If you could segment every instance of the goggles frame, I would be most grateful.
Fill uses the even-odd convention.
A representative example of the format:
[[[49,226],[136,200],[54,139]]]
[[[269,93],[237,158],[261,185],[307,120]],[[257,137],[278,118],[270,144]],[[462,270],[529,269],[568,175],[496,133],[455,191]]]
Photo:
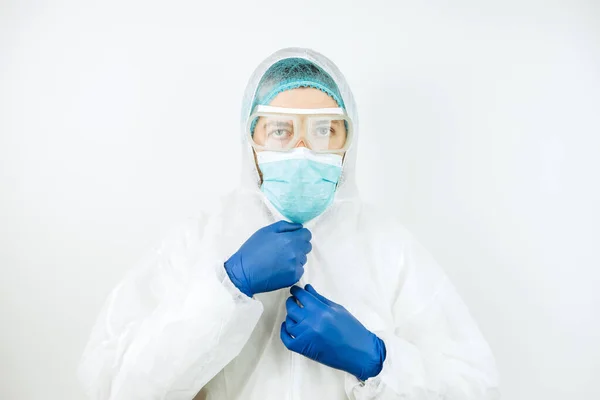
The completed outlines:
[[[317,150],[309,147],[310,150],[316,153],[333,153],[338,154],[346,152],[352,143],[353,135],[353,128],[352,121],[343,108],[330,108],[308,109],[278,107],[263,105],[258,105],[248,119],[246,130],[250,138],[250,143],[254,149],[262,151],[274,151],[285,152],[293,150],[303,137],[298,128],[300,124],[299,117],[306,116],[310,117],[309,124],[311,119],[330,120],[344,120],[346,129],[346,139],[343,147],[339,149],[333,149]],[[257,143],[254,140],[252,132],[254,121],[261,117],[283,117],[292,121],[294,130],[294,135],[288,148],[273,149]],[[306,139],[307,146],[311,145],[310,141]]]

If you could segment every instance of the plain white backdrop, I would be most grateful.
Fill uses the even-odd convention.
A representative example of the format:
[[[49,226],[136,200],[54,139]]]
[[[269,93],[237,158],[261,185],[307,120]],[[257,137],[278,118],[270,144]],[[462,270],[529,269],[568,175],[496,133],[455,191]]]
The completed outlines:
[[[358,100],[362,136],[359,143],[358,180],[363,198],[399,215],[448,272],[496,354],[505,400],[600,399],[600,345],[600,188],[600,4],[597,0],[552,2],[527,0],[435,2],[331,1],[148,2],[0,1],[0,398],[10,400],[83,399],[74,371],[92,325],[107,294],[128,269],[175,223],[213,205],[217,196],[235,186],[239,173],[239,109],[245,82],[257,64],[272,51],[289,46],[311,47],[332,58],[346,75]]]

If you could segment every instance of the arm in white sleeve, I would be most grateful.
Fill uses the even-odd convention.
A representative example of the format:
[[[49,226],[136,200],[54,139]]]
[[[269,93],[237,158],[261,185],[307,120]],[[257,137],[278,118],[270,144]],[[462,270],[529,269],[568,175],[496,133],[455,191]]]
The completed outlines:
[[[121,400],[154,399],[191,400],[208,381],[237,356],[249,338],[263,310],[261,303],[244,295],[232,284],[224,270],[224,260],[213,255],[205,234],[207,219],[201,218],[187,223],[172,234],[136,268],[131,271],[109,296],[93,329],[79,368],[79,376],[90,398],[96,400]]]
[[[417,243],[413,242],[407,248],[400,267],[403,272],[393,304],[394,325],[381,332],[374,332],[385,342],[387,355],[381,373],[363,383],[348,375],[346,379],[346,391],[351,400],[375,399],[380,400],[405,399],[415,400],[436,399],[459,400],[483,400],[499,398],[497,373],[493,356],[489,347],[452,284],[428,253]]]

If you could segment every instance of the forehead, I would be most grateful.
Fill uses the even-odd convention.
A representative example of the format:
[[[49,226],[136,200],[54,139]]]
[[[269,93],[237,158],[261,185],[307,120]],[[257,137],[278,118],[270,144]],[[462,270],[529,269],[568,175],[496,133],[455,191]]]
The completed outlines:
[[[269,105],[273,106],[291,108],[335,108],[339,107],[336,101],[326,93],[318,89],[312,88],[295,88],[297,89],[288,90],[280,93],[273,99]]]

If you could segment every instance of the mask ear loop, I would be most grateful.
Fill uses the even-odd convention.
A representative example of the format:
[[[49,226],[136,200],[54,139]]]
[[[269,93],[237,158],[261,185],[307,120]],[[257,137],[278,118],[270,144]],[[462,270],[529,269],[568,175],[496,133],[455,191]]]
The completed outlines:
[[[344,176],[345,164],[345,158],[349,150],[353,143],[353,124],[350,118],[347,115],[344,122],[346,129],[347,136],[346,141],[347,139],[347,145],[343,146],[345,147],[344,152],[342,156],[342,168],[340,176],[336,185],[336,193],[339,186],[342,181],[342,177]]]
[[[249,137],[250,150],[252,153],[252,157],[254,161],[254,167],[258,176],[258,184],[259,188],[262,185],[263,181],[262,171],[260,169],[257,158],[257,151],[256,149],[257,145],[254,141],[253,134],[254,134],[254,130],[258,121],[260,117],[257,113],[252,113],[249,117],[246,130]]]
[[[352,145],[353,137],[353,131],[352,122],[348,116],[344,116],[344,125],[346,129],[346,141],[342,155],[342,161],[340,178],[336,184],[336,193],[338,189],[343,177],[345,168],[345,158],[348,151]]]

